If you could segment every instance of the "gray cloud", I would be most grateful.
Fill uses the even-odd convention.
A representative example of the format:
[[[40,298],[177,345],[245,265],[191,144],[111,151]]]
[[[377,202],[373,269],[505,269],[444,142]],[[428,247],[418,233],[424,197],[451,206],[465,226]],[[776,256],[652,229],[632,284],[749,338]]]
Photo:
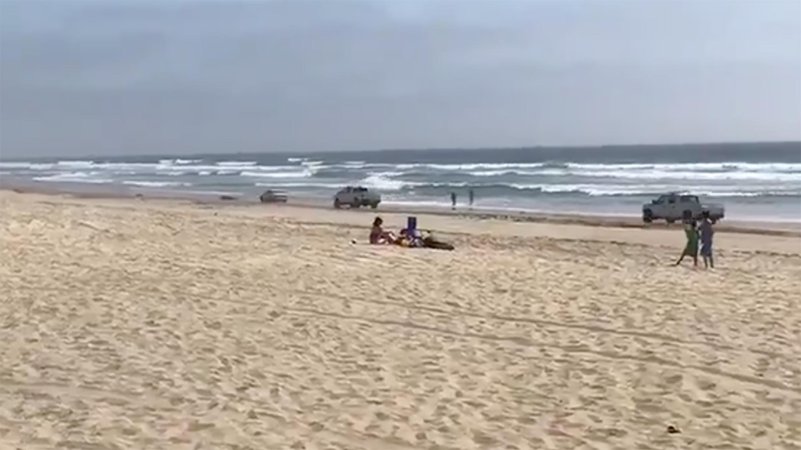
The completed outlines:
[[[8,157],[36,154],[78,155],[91,154],[232,152],[557,144],[568,145],[623,143],[801,139],[801,1],[677,2],[311,1],[231,2],[181,1],[54,2],[7,0],[0,2],[0,155]]]

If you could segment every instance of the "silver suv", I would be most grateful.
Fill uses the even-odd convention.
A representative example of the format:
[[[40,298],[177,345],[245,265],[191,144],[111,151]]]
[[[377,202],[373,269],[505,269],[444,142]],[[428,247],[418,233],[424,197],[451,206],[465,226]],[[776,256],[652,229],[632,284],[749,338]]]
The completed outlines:
[[[352,208],[358,208],[364,206],[369,206],[375,210],[381,202],[381,197],[378,193],[371,191],[364,187],[356,187],[348,186],[336,193],[334,200],[334,207],[338,209],[346,205]]]

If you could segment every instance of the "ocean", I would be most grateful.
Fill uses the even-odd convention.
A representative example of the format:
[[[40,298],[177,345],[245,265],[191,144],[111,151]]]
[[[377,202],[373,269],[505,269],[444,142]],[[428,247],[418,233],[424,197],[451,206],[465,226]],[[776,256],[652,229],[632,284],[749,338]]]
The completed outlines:
[[[348,185],[359,185],[380,191],[385,203],[450,208],[450,193],[455,192],[460,207],[466,207],[469,189],[474,191],[476,209],[638,216],[642,205],[662,193],[676,191],[697,194],[705,201],[724,204],[729,219],[801,221],[801,142],[784,143],[718,144],[666,146],[613,146],[589,148],[569,148],[547,147],[508,149],[395,150],[364,152],[326,152],[301,154],[251,153],[206,155],[189,157],[167,155],[109,158],[1,160],[0,176],[43,183],[110,185],[135,192],[173,192],[179,194],[235,195],[254,200],[266,189],[282,189],[292,196],[331,200],[337,190]]]

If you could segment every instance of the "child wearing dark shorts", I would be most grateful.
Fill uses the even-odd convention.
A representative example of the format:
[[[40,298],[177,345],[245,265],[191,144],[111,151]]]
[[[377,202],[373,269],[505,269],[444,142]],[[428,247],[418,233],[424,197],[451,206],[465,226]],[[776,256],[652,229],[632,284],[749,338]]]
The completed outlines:
[[[712,250],[714,232],[708,211],[703,211],[703,220],[699,228],[701,239],[701,248],[700,253],[703,258],[705,267],[710,268],[714,268],[713,248]]]

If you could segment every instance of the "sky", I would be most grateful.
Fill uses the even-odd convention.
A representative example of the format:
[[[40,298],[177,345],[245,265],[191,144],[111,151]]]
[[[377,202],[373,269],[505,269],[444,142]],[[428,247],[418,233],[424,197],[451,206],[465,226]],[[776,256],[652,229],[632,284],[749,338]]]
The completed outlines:
[[[289,1],[89,0],[0,0],[0,157],[253,152],[296,152],[414,148],[443,148],[801,140],[801,0],[427,0],[295,0]]]

